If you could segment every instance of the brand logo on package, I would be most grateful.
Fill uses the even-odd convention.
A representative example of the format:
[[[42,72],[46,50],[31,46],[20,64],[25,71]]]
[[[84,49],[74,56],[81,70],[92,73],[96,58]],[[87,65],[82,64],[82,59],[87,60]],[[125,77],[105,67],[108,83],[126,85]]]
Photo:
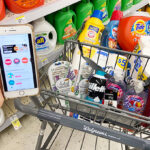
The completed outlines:
[[[95,27],[91,25],[90,25],[88,29],[96,32],[97,34],[99,32],[99,28]]]
[[[134,29],[138,34],[140,34],[144,33],[146,29],[146,25],[145,21],[141,20],[138,20],[135,22]]]
[[[36,38],[36,44],[41,45],[45,44],[46,40],[44,37],[40,36],[41,37]]]

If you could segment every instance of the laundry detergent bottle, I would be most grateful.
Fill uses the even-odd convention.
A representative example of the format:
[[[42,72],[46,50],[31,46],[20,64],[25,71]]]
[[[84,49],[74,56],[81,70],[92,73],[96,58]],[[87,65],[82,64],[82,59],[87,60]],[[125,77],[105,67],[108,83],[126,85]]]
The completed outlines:
[[[133,3],[133,0],[122,0],[121,5],[121,10],[124,11],[132,7]]]
[[[5,8],[4,1],[2,0],[0,0],[0,20],[2,20],[5,16]]]
[[[94,6],[94,10],[99,10],[103,12],[103,20],[102,21],[104,22],[108,20],[108,12],[106,2],[108,0],[92,0]]]
[[[60,44],[64,44],[64,41],[72,37],[76,34],[77,30],[76,29],[76,15],[74,11],[70,10],[70,8],[69,7],[65,8],[57,12],[55,16],[54,22],[55,26],[54,24],[57,34],[58,43]]]
[[[33,9],[40,6],[44,4],[44,0],[5,0],[5,2],[7,6],[8,9],[14,13],[22,13],[29,10]]]
[[[142,1],[143,0],[133,0],[133,5],[136,5],[138,3]]]
[[[108,16],[110,19],[114,10],[121,10],[121,0],[109,0],[108,7]]]
[[[35,38],[36,50],[38,55],[46,55],[48,54],[55,49],[56,46],[57,36],[56,32],[53,26],[47,22],[44,18],[45,17],[41,18],[33,22],[34,30],[35,34]]]
[[[113,13],[110,21],[103,32],[101,40],[101,45],[107,47],[111,48],[120,49],[118,44],[117,41],[117,34],[119,22],[120,20],[123,16],[123,12],[118,10],[115,10]]]
[[[95,10],[90,19],[86,21],[84,28],[80,34],[78,40],[81,42],[87,43],[95,45],[100,45],[100,39],[102,32],[104,29],[105,28],[102,22],[103,12],[102,12],[99,10]],[[83,46],[83,54],[85,57],[89,57],[89,55],[91,59],[94,59],[95,56],[98,56],[97,50],[93,48],[90,53],[90,48],[87,46]],[[72,63],[75,70],[77,69],[78,70],[80,59],[80,51],[78,47],[79,46],[77,46],[74,53],[73,57],[73,61]],[[82,59],[81,62],[82,64]],[[95,60],[97,60],[96,58]]]
[[[118,42],[120,46],[123,50],[130,51],[132,52],[135,48],[137,45],[139,40],[142,35],[147,36],[145,35],[150,35],[150,17],[148,13],[146,12],[135,12],[137,13],[130,14],[130,16],[123,17],[120,21],[118,28],[118,32],[117,36]]]
[[[82,2],[80,2],[80,3],[76,5],[75,10],[75,11],[77,18],[76,28],[78,29],[82,26],[83,22],[89,19],[92,14],[94,9],[93,4],[89,1],[91,0],[82,0]]]

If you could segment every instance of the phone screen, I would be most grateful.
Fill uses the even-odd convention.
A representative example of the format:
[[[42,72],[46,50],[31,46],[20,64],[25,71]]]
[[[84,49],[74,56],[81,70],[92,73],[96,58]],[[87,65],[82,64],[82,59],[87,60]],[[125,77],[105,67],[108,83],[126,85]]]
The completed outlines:
[[[12,34],[14,35],[0,35],[0,53],[1,69],[4,87],[4,90],[9,92],[10,91],[15,91],[31,89],[37,88],[37,82],[36,78],[35,67],[32,42],[31,34],[15,34],[17,35]]]

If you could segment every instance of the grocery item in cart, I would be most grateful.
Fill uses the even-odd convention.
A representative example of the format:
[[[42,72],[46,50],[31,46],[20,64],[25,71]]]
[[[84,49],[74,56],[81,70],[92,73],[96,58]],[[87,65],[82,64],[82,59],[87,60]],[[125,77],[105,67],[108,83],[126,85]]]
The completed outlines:
[[[114,10],[121,10],[121,0],[107,0],[109,1],[108,4],[108,16],[110,19]]]
[[[66,94],[70,94],[71,96],[74,92],[75,81],[76,77],[75,73],[72,69],[72,67],[70,63],[66,61],[60,61],[53,63],[49,68],[48,73],[49,79],[51,86],[52,90],[55,92],[60,92]],[[62,100],[61,102],[62,106],[68,106],[68,105],[67,101]]]
[[[133,0],[122,0],[121,6],[121,10],[124,11],[132,7],[133,3]]]
[[[100,41],[99,39],[101,35],[103,30],[104,30],[104,26],[102,22],[102,18],[103,14],[101,11],[97,10],[95,10],[91,17],[85,24],[85,26],[83,30],[80,34],[78,40],[81,42],[97,45],[100,45]],[[78,47],[79,46],[77,46],[74,53],[73,58],[73,60],[72,64],[74,68],[74,69],[78,70],[79,68],[79,63],[81,63],[81,64],[85,62],[82,57],[80,62],[80,51]],[[89,57],[94,60],[95,58],[93,57],[97,56],[98,57],[97,49],[95,48],[90,49],[90,47],[88,46],[83,46],[83,53],[85,57]]]
[[[2,126],[5,121],[5,117],[4,112],[2,108],[0,108],[0,126]]]
[[[0,20],[2,20],[5,16],[5,8],[4,1],[2,0],[0,0]]]
[[[113,13],[110,21],[106,27],[102,34],[101,43],[101,45],[107,47],[111,48],[120,49],[120,48],[117,42],[117,34],[119,22],[120,20],[123,16],[123,12],[119,11],[120,10],[115,10]]]
[[[94,9],[93,4],[89,1],[91,0],[82,0],[82,2],[80,2],[80,3],[76,5],[75,10],[75,12],[77,16],[77,21],[76,26],[77,30],[82,26],[83,22],[89,19],[92,14]]]
[[[103,12],[103,17],[102,21],[104,22],[108,20],[108,12],[106,2],[108,0],[92,0],[94,6],[94,10],[99,10]]]
[[[36,50],[38,55],[46,55],[53,51],[55,49],[57,40],[57,34],[53,26],[47,22],[44,18],[45,17],[41,18],[33,22],[34,30],[35,34],[35,38]],[[51,38],[49,37],[50,35],[51,37]]]
[[[131,86],[128,90],[127,88],[127,91],[124,96],[123,104],[123,108],[126,110],[137,113],[142,115],[146,105],[148,93],[147,94],[144,90],[144,82],[139,80],[135,80],[135,86]]]
[[[40,6],[43,5],[45,0],[22,0],[24,1],[20,0],[5,0],[5,2],[7,6],[8,9],[14,13],[22,13],[35,8]]]
[[[143,80],[147,80],[147,79],[150,75],[150,62],[148,58],[133,56],[130,59],[131,68],[130,72],[132,75],[132,77],[138,79]],[[138,54],[150,56],[150,44],[149,46],[150,40],[150,36],[141,36],[140,40],[139,41],[139,49],[135,52]]]
[[[119,24],[118,31],[118,42],[120,46],[123,50],[130,51],[132,52],[136,47],[141,36],[144,35],[150,35],[150,29],[149,31],[150,23],[150,17],[148,13],[146,12],[137,12],[135,13],[131,13],[130,16],[126,16],[121,19]]]
[[[54,21],[55,27],[57,34],[58,43],[63,44],[64,44],[64,41],[72,37],[76,34],[77,30],[76,29],[76,16],[75,12],[69,9],[69,7],[65,8],[60,11],[59,11],[55,14]]]
[[[95,75],[94,73],[94,75],[90,77],[89,81],[88,94],[86,98],[86,100],[99,103],[100,104],[102,104],[104,99],[104,96],[106,88],[106,83],[107,79],[103,76],[106,74],[102,71],[97,71]]]

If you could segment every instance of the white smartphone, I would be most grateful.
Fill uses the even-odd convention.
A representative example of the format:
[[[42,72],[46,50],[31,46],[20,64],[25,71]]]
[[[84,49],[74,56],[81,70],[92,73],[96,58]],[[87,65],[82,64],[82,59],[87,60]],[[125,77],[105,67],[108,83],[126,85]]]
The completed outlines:
[[[39,91],[38,77],[36,59],[35,50],[34,39],[33,30],[31,25],[19,25],[15,26],[0,26],[0,59],[1,73],[1,77],[3,85],[3,89],[4,95],[6,99],[12,99],[12,98],[28,96],[37,95]]]

